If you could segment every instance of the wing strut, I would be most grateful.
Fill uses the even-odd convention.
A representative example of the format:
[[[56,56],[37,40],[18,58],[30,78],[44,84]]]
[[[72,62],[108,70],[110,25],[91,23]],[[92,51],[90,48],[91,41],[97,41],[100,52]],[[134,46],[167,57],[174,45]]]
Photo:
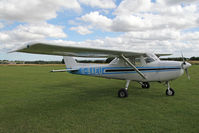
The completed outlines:
[[[137,69],[123,54],[121,56],[124,61],[126,61],[126,63],[130,65],[130,66],[134,68],[134,69],[142,78],[147,79],[144,74]]]

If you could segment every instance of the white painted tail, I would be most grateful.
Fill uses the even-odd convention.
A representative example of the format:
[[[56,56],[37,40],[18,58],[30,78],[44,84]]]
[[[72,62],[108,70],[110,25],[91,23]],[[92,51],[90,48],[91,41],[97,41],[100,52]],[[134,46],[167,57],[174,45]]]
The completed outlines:
[[[77,63],[78,64],[74,58],[69,56],[63,56],[64,61],[67,69],[71,69],[77,67]]]

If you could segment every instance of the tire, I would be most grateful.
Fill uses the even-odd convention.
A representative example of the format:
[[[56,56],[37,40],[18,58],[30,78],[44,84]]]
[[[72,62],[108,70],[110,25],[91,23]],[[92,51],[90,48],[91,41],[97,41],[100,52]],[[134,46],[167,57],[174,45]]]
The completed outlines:
[[[166,91],[166,95],[169,96],[174,96],[175,92],[171,87],[169,92],[168,88]]]
[[[143,82],[142,88],[150,88],[150,84],[147,82]]]
[[[123,98],[128,97],[128,92],[125,88],[121,88],[118,92],[118,97]]]

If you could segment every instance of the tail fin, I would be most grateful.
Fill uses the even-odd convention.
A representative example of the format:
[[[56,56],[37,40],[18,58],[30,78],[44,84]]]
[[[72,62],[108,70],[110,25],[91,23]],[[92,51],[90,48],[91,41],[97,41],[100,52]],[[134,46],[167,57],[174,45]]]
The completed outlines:
[[[77,63],[73,57],[67,56],[63,56],[66,67],[66,68],[71,69],[75,67],[77,67]]]

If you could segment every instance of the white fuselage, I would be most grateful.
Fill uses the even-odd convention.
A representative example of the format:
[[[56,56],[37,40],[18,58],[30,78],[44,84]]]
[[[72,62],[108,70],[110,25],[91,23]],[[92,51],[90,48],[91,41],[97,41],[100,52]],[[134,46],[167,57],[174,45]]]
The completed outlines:
[[[139,66],[136,66],[137,69],[142,73],[143,73],[146,78],[147,79],[145,79],[138,74],[134,69],[127,64],[121,59],[118,58],[116,61],[112,61],[110,64],[102,65],[97,64],[95,65],[93,64],[92,66],[88,64],[85,66],[83,65],[79,66],[78,71],[72,72],[70,73],[84,75],[101,77],[108,78],[116,79],[129,80],[141,82],[147,82],[160,81],[160,82],[164,81],[168,81],[173,80],[177,78],[182,75],[183,75],[184,71],[185,70],[181,68],[182,62],[176,61],[162,61],[158,59],[154,61],[149,63],[145,63]],[[187,66],[188,68],[190,64],[188,62]]]

